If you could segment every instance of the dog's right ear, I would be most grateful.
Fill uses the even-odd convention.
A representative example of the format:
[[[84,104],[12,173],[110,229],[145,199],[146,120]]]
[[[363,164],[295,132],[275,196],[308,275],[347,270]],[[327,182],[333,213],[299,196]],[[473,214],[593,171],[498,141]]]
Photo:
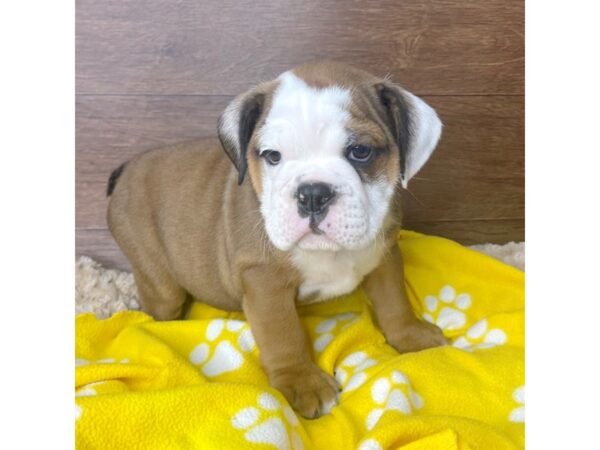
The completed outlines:
[[[271,89],[270,83],[265,83],[245,93],[238,96],[230,102],[221,116],[218,121],[218,135],[224,150],[238,171],[238,184],[241,185],[245,177],[247,170],[247,155],[248,145],[255,130],[257,124],[264,111],[265,100],[267,92]]]

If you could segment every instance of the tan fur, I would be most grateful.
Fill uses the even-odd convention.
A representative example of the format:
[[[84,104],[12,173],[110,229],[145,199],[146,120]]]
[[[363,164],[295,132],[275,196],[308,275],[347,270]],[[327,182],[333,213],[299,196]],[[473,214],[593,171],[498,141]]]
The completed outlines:
[[[372,302],[379,325],[383,332],[388,343],[403,353],[446,344],[447,342],[441,331],[437,326],[418,320],[412,311],[405,288],[403,280],[403,264],[399,249],[395,243],[395,239],[391,237],[392,241],[389,246],[389,251],[383,258],[380,266],[368,275],[363,285],[366,293]]]
[[[296,68],[292,71],[310,86],[324,88],[333,85],[351,89],[352,95],[352,103],[350,107],[351,120],[350,127],[357,135],[359,143],[381,148],[395,148],[393,137],[383,122],[381,114],[381,107],[377,99],[375,86],[383,81],[365,71],[347,65],[339,62],[326,60],[306,63]],[[368,168],[367,175],[372,179],[384,176],[389,183],[395,183],[399,176],[399,151],[391,151],[376,160],[376,164]]]
[[[299,272],[291,265],[287,255],[274,247],[266,236],[257,195],[262,188],[260,165],[255,154],[255,134],[248,145],[248,179],[238,186],[238,174],[216,139],[185,143],[141,154],[127,164],[110,199],[108,221],[111,232],[131,263],[143,310],[160,320],[180,318],[187,298],[200,299],[217,308],[244,311],[260,349],[261,361],[271,382],[304,417],[318,417],[337,397],[338,386],[334,379],[320,370],[311,359],[308,344],[296,311],[297,290],[301,281]],[[379,267],[366,278],[365,287],[373,303],[381,327],[389,343],[401,351],[412,351],[446,343],[438,329],[416,319],[407,300],[402,277],[402,261],[394,239],[400,223],[399,207],[392,207],[383,231],[389,251]],[[374,90],[365,87],[379,80],[365,72],[327,61],[321,64],[308,64],[295,69],[296,74],[315,86],[338,84],[353,88],[352,125],[364,140],[395,148],[378,112]],[[399,158],[397,150],[384,154],[369,176],[383,176],[395,185],[399,172]],[[261,85],[267,112],[277,83]],[[264,112],[256,128],[264,122]],[[398,193],[395,203],[399,205]]]

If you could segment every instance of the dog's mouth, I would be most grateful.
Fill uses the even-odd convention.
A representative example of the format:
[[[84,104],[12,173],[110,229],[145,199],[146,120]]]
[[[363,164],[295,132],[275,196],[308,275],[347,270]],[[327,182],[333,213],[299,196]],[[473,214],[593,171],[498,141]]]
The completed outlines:
[[[319,226],[327,216],[330,209],[328,205],[316,211],[309,212],[302,208],[303,207],[298,206],[298,215],[302,218],[308,218],[309,220],[308,225],[311,231],[315,234],[320,235],[325,233]]]
[[[319,229],[315,232],[311,227],[297,242],[297,247],[303,250],[321,250],[336,251],[342,248],[339,244],[330,237],[323,230]]]

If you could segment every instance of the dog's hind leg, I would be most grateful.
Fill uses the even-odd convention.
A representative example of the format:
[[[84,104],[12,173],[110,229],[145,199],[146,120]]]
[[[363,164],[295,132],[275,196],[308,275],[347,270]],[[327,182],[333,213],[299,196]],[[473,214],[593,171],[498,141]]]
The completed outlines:
[[[166,271],[161,271],[153,270],[152,275],[134,269],[134,276],[138,291],[140,305],[143,311],[151,315],[158,321],[181,319],[188,293],[176,283]]]

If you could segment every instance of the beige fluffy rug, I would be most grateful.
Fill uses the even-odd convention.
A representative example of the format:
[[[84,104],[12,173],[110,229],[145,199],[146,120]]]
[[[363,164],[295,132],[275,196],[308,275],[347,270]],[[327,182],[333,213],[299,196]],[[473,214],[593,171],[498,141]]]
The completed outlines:
[[[93,312],[100,318],[107,318],[117,311],[126,310],[138,310],[137,293],[132,274],[120,271],[105,268],[89,257],[81,256],[76,260],[76,313]],[[519,269],[524,270],[525,262],[525,248],[524,243],[516,243],[512,242],[504,245],[486,244],[470,247],[476,250],[485,253]]]

